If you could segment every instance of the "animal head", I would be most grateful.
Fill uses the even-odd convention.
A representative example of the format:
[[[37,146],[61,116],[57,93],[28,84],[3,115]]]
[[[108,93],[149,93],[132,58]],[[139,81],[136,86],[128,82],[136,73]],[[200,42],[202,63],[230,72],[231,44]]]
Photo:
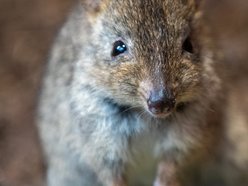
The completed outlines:
[[[146,110],[154,117],[165,117],[185,104],[199,100],[203,90],[204,84],[202,80],[204,64],[201,60],[201,52],[197,38],[194,32],[193,24],[196,11],[196,2],[192,0],[105,0],[82,1],[85,11],[85,16],[88,20],[87,43],[82,58],[79,63],[78,68],[87,80],[91,86],[100,91],[102,95],[109,98],[118,104],[133,107],[140,107]]]

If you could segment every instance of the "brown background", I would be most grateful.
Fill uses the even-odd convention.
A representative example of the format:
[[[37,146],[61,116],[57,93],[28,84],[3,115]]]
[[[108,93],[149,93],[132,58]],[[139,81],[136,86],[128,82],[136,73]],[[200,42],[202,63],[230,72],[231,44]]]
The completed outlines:
[[[41,162],[41,153],[34,123],[34,117],[36,101],[37,100],[40,78],[46,59],[49,47],[52,41],[53,37],[64,18],[66,13],[70,8],[73,0],[0,0],[0,185],[9,186],[37,186],[41,184],[42,172],[43,166]]]
[[[73,0],[0,0],[0,186],[37,186],[42,185],[42,179],[44,167],[42,163],[41,152],[34,122],[34,115],[39,91],[40,79],[48,53],[49,47],[57,30],[64,19],[67,12],[70,10]],[[247,61],[248,57],[248,4],[246,0],[208,0],[205,9],[206,21],[210,25],[217,48],[222,52],[223,59],[219,61],[221,69],[217,69],[226,85],[227,89],[227,93],[229,107],[226,108],[226,126],[224,130],[228,145],[222,149],[229,154],[228,158],[234,160],[235,164],[247,169],[248,143],[247,117],[244,117],[242,125],[235,128],[235,121],[238,120],[237,113],[242,116],[246,116],[248,109],[248,101],[247,97],[248,89],[247,75],[248,69]]]

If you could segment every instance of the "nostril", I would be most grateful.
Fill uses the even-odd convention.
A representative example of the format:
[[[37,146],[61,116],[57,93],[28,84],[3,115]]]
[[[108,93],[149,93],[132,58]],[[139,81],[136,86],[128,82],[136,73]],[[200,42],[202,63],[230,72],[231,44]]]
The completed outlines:
[[[176,101],[175,99],[167,99],[166,105],[167,103],[169,110],[173,109],[175,107]]]
[[[175,106],[175,99],[170,99],[163,97],[161,99],[155,100],[149,99],[147,102],[149,111],[153,113],[154,114],[159,114],[168,112],[172,110]]]
[[[153,101],[150,100],[150,99],[147,101],[148,105],[148,109],[154,114],[158,114],[163,112],[166,106],[165,102],[163,100]]]
[[[176,109],[177,112],[183,112],[187,106],[188,104],[189,103],[181,102],[177,104]]]

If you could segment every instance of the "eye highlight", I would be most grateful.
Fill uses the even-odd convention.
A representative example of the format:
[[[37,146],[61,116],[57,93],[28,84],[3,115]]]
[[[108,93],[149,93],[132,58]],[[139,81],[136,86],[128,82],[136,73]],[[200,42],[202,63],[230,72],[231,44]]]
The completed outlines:
[[[127,52],[127,47],[125,43],[123,41],[119,40],[115,41],[117,42],[114,42],[112,51],[111,56],[114,57],[115,57],[125,52],[126,50]]]

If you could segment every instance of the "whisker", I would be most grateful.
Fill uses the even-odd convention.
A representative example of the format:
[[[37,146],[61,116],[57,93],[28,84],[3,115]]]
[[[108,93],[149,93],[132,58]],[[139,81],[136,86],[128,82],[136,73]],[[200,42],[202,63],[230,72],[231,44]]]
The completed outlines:
[[[129,107],[120,113],[124,113],[131,110],[136,108],[140,108],[140,106],[131,106],[133,107]]]
[[[144,111],[143,109],[140,113],[139,111],[138,119],[141,120],[141,119],[146,113],[145,109]]]

